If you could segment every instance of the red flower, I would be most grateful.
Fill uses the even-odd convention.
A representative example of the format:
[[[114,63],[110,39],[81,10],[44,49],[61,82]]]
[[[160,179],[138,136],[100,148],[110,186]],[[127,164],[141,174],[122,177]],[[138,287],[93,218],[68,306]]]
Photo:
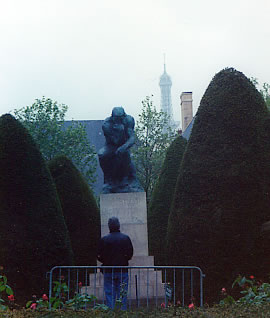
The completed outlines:
[[[222,288],[221,291],[222,294],[226,294],[226,288]]]
[[[166,307],[165,303],[161,303],[161,308],[165,308]]]
[[[253,279],[256,278],[252,275],[250,275],[250,279]]]
[[[44,301],[48,301],[48,296],[45,294],[42,295],[42,300]]]
[[[35,310],[37,306],[37,303],[32,303],[30,307],[30,309]]]
[[[189,305],[188,307],[191,309],[194,309],[195,305],[192,303],[190,304]]]
[[[9,301],[14,301],[15,300],[14,295],[9,295],[8,298]]]
[[[79,282],[78,285],[80,288],[83,286],[82,282]]]

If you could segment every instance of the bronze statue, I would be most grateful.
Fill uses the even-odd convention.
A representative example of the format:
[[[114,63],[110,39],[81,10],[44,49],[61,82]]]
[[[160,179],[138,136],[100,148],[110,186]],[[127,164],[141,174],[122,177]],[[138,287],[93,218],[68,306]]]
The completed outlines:
[[[103,193],[115,193],[138,192],[142,192],[143,190],[137,179],[135,167],[131,160],[129,149],[134,145],[135,141],[134,128],[135,122],[133,116],[127,115],[122,107],[114,107],[111,116],[105,119],[102,127],[106,142],[103,148],[101,148],[98,154],[100,165],[104,174],[104,180]]]

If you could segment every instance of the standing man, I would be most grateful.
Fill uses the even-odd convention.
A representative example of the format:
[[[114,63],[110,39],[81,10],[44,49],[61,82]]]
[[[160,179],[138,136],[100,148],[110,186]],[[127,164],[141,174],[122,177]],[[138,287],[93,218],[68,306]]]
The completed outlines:
[[[129,236],[124,234],[120,232],[120,223],[117,217],[111,217],[108,221],[108,225],[110,232],[109,234],[101,238],[98,247],[97,259],[101,262],[103,266],[128,266],[128,261],[132,258],[133,254],[133,246]],[[127,302],[128,280],[128,269],[124,268],[118,268],[114,269],[103,269],[104,279],[104,289],[106,298],[107,306],[113,309],[115,304],[115,300],[120,298],[120,289],[124,294],[122,301],[122,309],[127,309]]]

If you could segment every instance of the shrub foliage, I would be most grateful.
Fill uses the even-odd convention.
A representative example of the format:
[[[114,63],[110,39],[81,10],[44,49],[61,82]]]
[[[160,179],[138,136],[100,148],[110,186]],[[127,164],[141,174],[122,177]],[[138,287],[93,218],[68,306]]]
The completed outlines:
[[[257,249],[262,224],[270,219],[269,167],[266,159],[270,157],[266,140],[263,136],[263,128],[269,115],[264,101],[261,95],[250,81],[240,72],[230,68],[221,71],[213,78],[201,101],[188,145],[183,158],[175,193],[173,207],[169,218],[168,231],[168,244],[170,259],[174,264],[200,266],[206,274],[205,286],[207,295],[217,295],[219,289],[228,281],[232,281],[237,274],[263,274],[263,259],[269,257]]]
[[[156,265],[166,265],[167,261],[167,252],[165,238],[167,234],[167,227],[170,209],[181,162],[186,145],[186,140],[182,136],[178,136],[171,144],[168,149],[166,155],[161,171],[150,202],[148,214],[148,223],[149,247],[150,255],[154,255]]]
[[[36,145],[27,130],[11,115],[7,114],[0,117],[0,235],[0,265],[4,267],[4,273],[8,276],[10,285],[15,292],[15,297],[20,300],[27,298],[40,291],[47,289],[46,272],[56,265],[72,265],[73,259],[69,237],[62,212],[61,207],[53,181],[49,171]]]
[[[100,214],[93,194],[86,181],[82,175],[72,162],[72,161],[65,156],[59,156],[49,161],[49,167],[57,188],[57,190],[61,203],[64,216],[70,236],[72,247],[74,254],[75,265],[96,265],[96,254],[97,244],[100,237]]]

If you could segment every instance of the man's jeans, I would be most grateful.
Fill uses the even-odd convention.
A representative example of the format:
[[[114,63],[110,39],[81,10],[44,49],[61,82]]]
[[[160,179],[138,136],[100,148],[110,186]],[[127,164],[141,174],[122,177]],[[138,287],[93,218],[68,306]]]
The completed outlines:
[[[125,310],[127,309],[127,303],[128,281],[128,272],[115,272],[111,273],[104,273],[104,288],[106,299],[106,305],[112,309],[115,307],[115,301],[120,298],[120,291],[121,293],[122,309]]]

